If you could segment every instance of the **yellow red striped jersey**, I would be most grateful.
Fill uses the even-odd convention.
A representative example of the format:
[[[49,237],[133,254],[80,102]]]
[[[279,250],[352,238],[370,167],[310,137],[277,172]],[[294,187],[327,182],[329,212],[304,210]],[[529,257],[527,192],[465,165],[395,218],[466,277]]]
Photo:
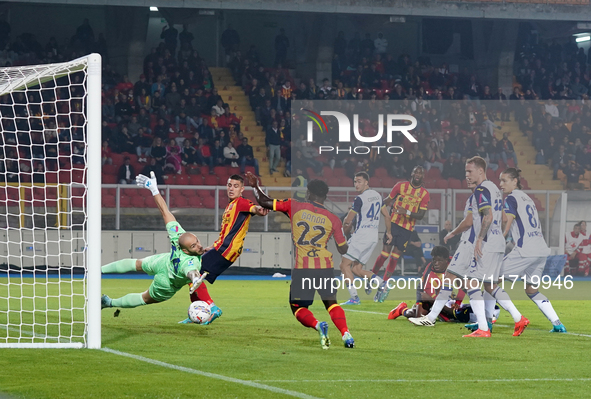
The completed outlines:
[[[430,199],[429,192],[423,187],[414,188],[409,181],[396,183],[388,197],[389,198],[394,199],[394,209],[399,206],[416,214],[420,210],[426,210]],[[392,213],[391,221],[405,229],[412,231],[417,220],[405,214]]]
[[[341,246],[347,244],[343,233],[340,219],[317,202],[301,202],[291,199],[273,200],[273,210],[283,212],[291,219],[292,237],[295,248],[295,269],[322,269],[333,268],[332,254],[326,247],[333,234],[337,245]]]
[[[214,244],[214,248],[226,259],[233,263],[239,257],[242,251],[244,241],[249,225],[251,217],[255,212],[256,205],[243,197],[239,197],[230,202],[223,213],[222,224],[219,238]]]

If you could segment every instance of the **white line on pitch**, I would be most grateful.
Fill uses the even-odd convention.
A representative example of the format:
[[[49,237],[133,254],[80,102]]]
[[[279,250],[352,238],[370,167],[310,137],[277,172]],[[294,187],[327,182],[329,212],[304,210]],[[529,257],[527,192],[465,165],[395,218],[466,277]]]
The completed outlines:
[[[491,382],[495,383],[512,382],[552,382],[569,381],[573,382],[582,381],[591,381],[591,378],[526,378],[522,379],[463,379],[459,380],[451,379],[444,379],[422,380],[420,382],[435,383],[448,382],[446,383],[469,382]],[[252,380],[255,381],[270,383],[298,383],[303,382],[326,383],[357,382],[380,382],[403,383],[413,383],[418,381],[415,379],[350,379],[328,380],[308,380],[305,379],[301,380]]]
[[[389,314],[387,313],[375,312],[344,308],[344,310],[348,311],[349,312],[355,312],[371,314],[383,315],[387,316]],[[591,338],[591,335],[577,333],[567,332],[565,333],[558,333],[561,334],[577,336],[578,336]],[[495,327],[510,328],[514,327],[513,326],[500,324],[494,324]],[[547,331],[542,329],[528,328],[528,330],[535,331]]]
[[[271,386],[252,381],[239,379],[213,373],[206,372],[194,369],[171,364],[133,354],[122,352],[108,348],[101,348],[102,351],[130,358],[151,364],[176,370],[224,381],[261,389],[276,393],[304,399],[320,399],[320,398],[294,391]]]

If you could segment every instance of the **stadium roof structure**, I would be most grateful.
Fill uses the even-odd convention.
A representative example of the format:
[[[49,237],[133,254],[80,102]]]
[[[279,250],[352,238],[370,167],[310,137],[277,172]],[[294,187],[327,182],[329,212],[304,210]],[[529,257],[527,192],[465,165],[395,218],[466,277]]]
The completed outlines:
[[[372,14],[400,16],[448,17],[500,19],[575,21],[585,21],[591,17],[590,0],[539,0],[535,2],[525,3],[514,0],[495,1],[487,0],[458,1],[450,0],[362,0],[324,0],[320,2],[312,2],[304,0],[161,0],[160,2],[152,0],[8,0],[8,2],[28,3],[94,5],[113,6],[131,6],[146,7],[157,6],[161,8],[184,8],[214,10],[250,10],[303,12]]]

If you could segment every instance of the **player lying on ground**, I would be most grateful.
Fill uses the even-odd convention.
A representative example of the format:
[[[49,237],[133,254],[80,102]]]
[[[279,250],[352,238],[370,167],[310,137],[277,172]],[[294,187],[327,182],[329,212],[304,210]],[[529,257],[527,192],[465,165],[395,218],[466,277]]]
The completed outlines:
[[[353,219],[357,217],[354,231],[348,241],[348,252],[342,256],[340,267],[343,277],[343,281],[347,282],[350,299],[340,305],[360,305],[360,300],[357,291],[353,283],[355,276],[367,279],[369,284],[374,279],[379,287],[383,281],[380,277],[369,271],[363,270],[363,266],[367,263],[378,241],[379,235],[378,231],[382,204],[382,197],[378,192],[369,188],[369,175],[365,172],[358,172],[354,178],[354,187],[358,194],[344,220],[343,227],[345,235],[349,235],[353,227]]]
[[[384,302],[389,292],[386,288],[386,282],[392,275],[396,268],[398,260],[406,248],[416,221],[422,219],[426,213],[429,200],[429,192],[423,187],[424,171],[423,166],[416,166],[412,172],[410,181],[400,182],[395,185],[389,195],[383,202],[381,211],[385,218],[386,231],[383,240],[383,248],[373,267],[373,273],[378,274],[385,261],[390,257],[383,279],[384,281],[373,299],[377,302]],[[395,208],[390,216],[389,210],[392,203]]]
[[[162,302],[172,298],[176,292],[189,283],[193,283],[192,290],[201,285],[202,277],[199,272],[201,268],[201,256],[204,250],[199,240],[194,234],[185,232],[169,210],[157,187],[155,174],[151,172],[151,178],[141,175],[136,177],[137,184],[150,190],[164,220],[171,244],[171,253],[158,254],[141,259],[126,259],[110,263],[101,268],[102,273],[124,273],[132,271],[142,271],[154,277],[149,289],[142,293],[132,293],[116,299],[111,299],[106,295],[102,295],[102,308],[110,307],[131,308],[143,305]]]
[[[461,233],[460,243],[446,271],[441,288],[428,314],[423,316],[418,314],[414,317],[409,318],[409,321],[418,326],[434,326],[438,316],[442,311],[446,304],[451,298],[455,280],[463,278],[465,272],[471,264],[473,257],[475,237],[475,233],[473,227],[472,200],[472,194],[466,201],[464,211],[464,217],[458,226],[444,237],[444,243],[447,243],[452,238]],[[467,185],[472,191],[475,187],[472,183]]]
[[[236,261],[242,252],[245,237],[249,227],[250,219],[252,215],[266,216],[270,211],[263,208],[242,197],[244,189],[244,182],[242,177],[238,175],[231,175],[227,182],[227,194],[229,203],[223,214],[220,235],[212,246],[205,248],[205,253],[202,258],[202,267],[201,272],[205,275],[204,279],[211,284]],[[207,302],[211,306],[212,314],[210,319],[200,325],[208,325],[223,314],[221,309],[215,305],[204,282],[195,290],[191,287],[190,299],[191,303],[199,300]],[[193,323],[187,318],[179,323],[184,324]]]
[[[500,174],[500,187],[506,195],[504,206],[504,210],[506,217],[506,223],[503,234],[506,238],[510,231],[515,245],[514,249],[504,257],[501,273],[505,281],[514,281],[518,278],[525,276],[526,282],[525,292],[552,324],[554,328],[549,332],[567,332],[547,297],[539,292],[537,288],[540,284],[547,257],[551,252],[544,239],[541,228],[541,224],[535,204],[531,198],[521,190],[520,175],[521,170],[514,168],[508,168]],[[512,315],[516,320],[519,314]]]
[[[446,247],[440,246],[435,246],[431,252],[432,260],[426,267],[423,273],[421,284],[417,286],[416,295],[416,302],[414,306],[409,309],[407,303],[403,302],[389,312],[388,319],[395,319],[401,316],[409,318],[419,317],[428,314],[442,285],[442,278],[447,269],[450,262],[449,251]],[[453,312],[446,311],[445,306],[440,314],[444,314],[448,318],[453,317]],[[460,305],[465,294],[461,290],[456,299]]]
[[[348,247],[342,231],[342,225],[340,219],[329,211],[323,205],[329,189],[325,182],[318,180],[313,180],[308,183],[305,203],[290,199],[277,200],[270,197],[262,191],[258,184],[257,178],[249,172],[246,176],[254,190],[258,203],[265,208],[285,213],[291,220],[292,239],[295,247],[295,265],[292,271],[290,290],[290,305],[292,312],[298,321],[306,327],[313,328],[319,332],[322,349],[328,349],[330,342],[328,335],[328,325],[325,321],[319,322],[308,308],[313,304],[315,292],[318,292],[333,322],[342,334],[342,340],[346,348],[353,348],[355,343],[349,331],[344,310],[337,303],[337,288],[333,286],[334,272],[332,254],[327,248],[328,241],[333,234],[339,253],[343,254],[347,253]],[[317,289],[313,287],[322,287]]]

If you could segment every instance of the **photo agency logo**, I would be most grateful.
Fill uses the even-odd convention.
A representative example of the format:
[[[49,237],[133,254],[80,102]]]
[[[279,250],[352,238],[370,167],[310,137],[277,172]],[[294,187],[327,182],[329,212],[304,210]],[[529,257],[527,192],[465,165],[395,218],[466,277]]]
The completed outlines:
[[[321,134],[331,134],[324,117],[334,117],[338,125],[338,144],[332,145],[326,145],[326,140],[323,140],[323,145],[318,146],[319,154],[333,153],[338,154],[355,154],[359,155],[368,154],[375,149],[379,155],[381,152],[396,155],[403,153],[403,147],[396,145],[392,145],[394,134],[399,132],[412,143],[417,143],[416,138],[409,132],[417,126],[417,120],[413,115],[393,114],[378,114],[375,135],[368,135],[366,130],[360,129],[360,117],[358,113],[353,114],[353,124],[350,120],[350,117],[339,111],[322,111],[318,113],[306,108],[301,108],[302,114],[308,118],[306,129],[307,135],[306,140],[309,144],[315,142],[314,137],[315,126]],[[387,146],[378,144],[384,137],[385,132]],[[366,145],[351,145],[358,142]]]

